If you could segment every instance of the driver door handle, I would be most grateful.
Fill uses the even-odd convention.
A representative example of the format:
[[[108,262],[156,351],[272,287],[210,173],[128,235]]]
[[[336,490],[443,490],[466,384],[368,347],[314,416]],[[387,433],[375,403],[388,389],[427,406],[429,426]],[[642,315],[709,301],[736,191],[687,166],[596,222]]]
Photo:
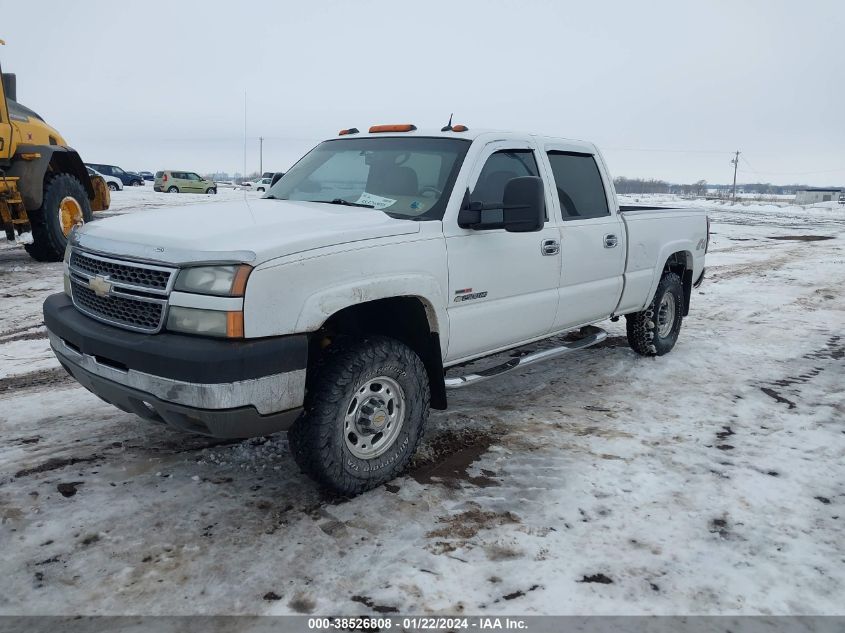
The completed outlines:
[[[546,256],[550,256],[557,255],[560,251],[560,244],[558,240],[554,239],[544,239],[541,243],[541,249],[542,255]]]

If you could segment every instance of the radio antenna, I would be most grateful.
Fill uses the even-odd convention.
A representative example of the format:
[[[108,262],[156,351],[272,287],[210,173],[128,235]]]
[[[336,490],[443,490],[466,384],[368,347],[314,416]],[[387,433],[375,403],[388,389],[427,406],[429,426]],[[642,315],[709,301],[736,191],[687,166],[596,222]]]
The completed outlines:
[[[441,129],[442,132],[449,131],[451,131],[452,127],[452,123],[453,113],[451,113],[449,119],[448,124],[442,128]]]

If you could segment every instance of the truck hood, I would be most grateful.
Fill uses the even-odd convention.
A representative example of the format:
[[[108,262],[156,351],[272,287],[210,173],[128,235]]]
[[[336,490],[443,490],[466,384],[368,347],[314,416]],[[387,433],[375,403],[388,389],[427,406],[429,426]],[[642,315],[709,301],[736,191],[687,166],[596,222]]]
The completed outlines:
[[[95,221],[74,232],[71,239],[72,243],[100,253],[174,264],[206,262],[240,261],[256,265],[278,257],[341,244],[420,232],[420,224],[414,221],[391,218],[379,210],[319,203],[265,199],[244,199],[166,208],[145,212],[137,212]]]

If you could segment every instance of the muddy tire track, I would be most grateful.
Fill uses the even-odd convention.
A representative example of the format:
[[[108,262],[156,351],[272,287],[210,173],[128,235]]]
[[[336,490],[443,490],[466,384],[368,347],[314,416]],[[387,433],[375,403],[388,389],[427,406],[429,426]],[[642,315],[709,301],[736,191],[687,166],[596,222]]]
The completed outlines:
[[[35,390],[39,390],[45,387],[69,387],[79,384],[61,367],[36,371],[24,374],[18,374],[7,377],[0,380],[0,397],[9,392],[14,392],[15,397],[27,391]]]
[[[809,383],[823,372],[845,359],[845,339],[839,335],[830,335],[824,346],[814,351],[807,353],[800,357],[800,361],[808,361],[813,366],[799,373],[780,379],[764,383],[759,389],[780,404],[786,404],[790,410],[797,408],[797,403],[783,395],[782,390],[791,388],[796,394],[799,390],[793,388]]]

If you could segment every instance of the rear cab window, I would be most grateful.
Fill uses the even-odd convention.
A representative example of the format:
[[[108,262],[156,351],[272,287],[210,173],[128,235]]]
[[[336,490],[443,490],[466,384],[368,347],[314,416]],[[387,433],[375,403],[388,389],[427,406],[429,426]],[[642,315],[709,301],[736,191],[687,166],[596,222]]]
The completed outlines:
[[[552,150],[547,152],[561,209],[562,219],[568,221],[605,217],[610,215],[605,189],[598,166],[593,155],[585,153]]]

